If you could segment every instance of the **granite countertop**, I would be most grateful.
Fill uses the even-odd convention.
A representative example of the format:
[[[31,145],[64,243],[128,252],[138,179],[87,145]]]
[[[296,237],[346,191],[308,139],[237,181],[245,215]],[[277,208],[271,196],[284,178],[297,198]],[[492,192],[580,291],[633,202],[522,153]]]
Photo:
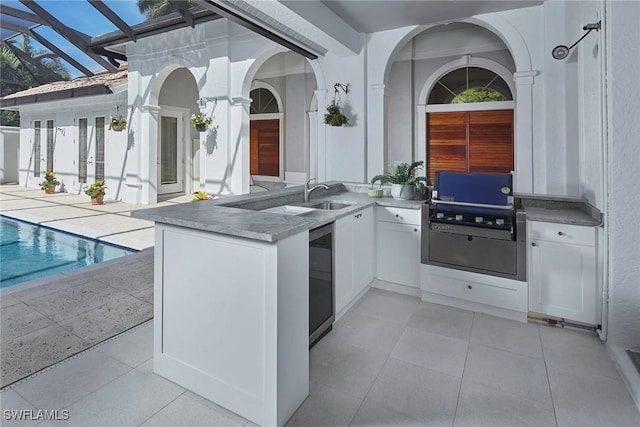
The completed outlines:
[[[390,197],[370,198],[366,192],[367,185],[334,183],[330,183],[330,191],[319,189],[311,194],[309,203],[327,200],[348,203],[348,207],[333,211],[317,209],[300,215],[290,215],[261,211],[265,209],[282,205],[302,205],[303,187],[299,186],[279,190],[227,197],[211,200],[141,210],[132,212],[132,216],[157,222],[228,235],[269,242],[274,242],[297,233],[324,225],[373,205],[420,209],[424,201],[413,201],[396,200]]]
[[[602,221],[602,213],[596,208],[590,205],[586,199],[582,197],[570,196],[562,196],[531,194],[521,194],[515,193],[514,197],[520,200],[521,207],[526,213],[527,220],[576,225],[596,227],[601,225]]]

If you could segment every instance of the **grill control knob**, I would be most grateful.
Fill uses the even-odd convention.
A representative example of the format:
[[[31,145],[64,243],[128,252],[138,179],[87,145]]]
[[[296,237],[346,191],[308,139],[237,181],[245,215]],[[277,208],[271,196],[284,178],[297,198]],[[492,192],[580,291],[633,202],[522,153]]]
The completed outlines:
[[[455,216],[455,220],[458,221],[462,221],[463,219],[463,215],[458,214],[456,215]]]
[[[496,225],[504,225],[504,219],[502,219],[498,218],[497,220],[496,218]]]
[[[443,219],[444,217],[444,213],[440,212],[436,214],[436,218],[439,219]]]
[[[475,222],[478,223],[483,223],[484,221],[483,217],[475,217]]]

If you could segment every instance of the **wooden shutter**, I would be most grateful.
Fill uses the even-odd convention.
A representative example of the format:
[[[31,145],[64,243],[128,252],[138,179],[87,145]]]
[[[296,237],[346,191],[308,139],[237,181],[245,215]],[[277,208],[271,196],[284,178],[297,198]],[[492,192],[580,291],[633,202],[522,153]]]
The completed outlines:
[[[513,150],[513,110],[492,110],[488,111],[452,112],[427,113],[427,176],[433,182],[436,171],[441,170],[460,172],[499,173],[508,173],[514,169]]]
[[[272,120],[250,120],[250,173],[253,175],[274,176],[278,177],[280,172],[279,163],[279,119]]]

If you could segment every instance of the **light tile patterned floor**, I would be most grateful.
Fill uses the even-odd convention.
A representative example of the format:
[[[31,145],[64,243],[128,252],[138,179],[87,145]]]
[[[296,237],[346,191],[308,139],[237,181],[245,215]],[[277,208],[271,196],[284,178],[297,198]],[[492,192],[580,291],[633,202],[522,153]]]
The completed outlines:
[[[617,373],[605,347],[594,334],[566,329],[554,329],[533,323],[525,324],[422,302],[418,299],[373,289],[334,326],[334,330],[310,351],[310,395],[289,421],[288,426],[416,426],[431,425],[454,426],[640,426],[640,415]],[[253,426],[248,421],[152,373],[152,325],[151,321],[3,392],[0,397],[2,409],[69,409],[70,421],[42,422],[37,425],[90,426]],[[2,426],[37,424],[11,422],[3,420]]]

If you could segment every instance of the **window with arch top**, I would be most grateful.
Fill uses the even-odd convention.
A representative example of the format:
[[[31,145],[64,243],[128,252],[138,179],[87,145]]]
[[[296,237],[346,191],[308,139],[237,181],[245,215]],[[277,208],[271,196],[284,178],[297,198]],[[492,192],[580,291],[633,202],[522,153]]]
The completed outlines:
[[[250,114],[264,114],[279,113],[278,103],[276,99],[274,94],[268,89],[264,88],[258,88],[250,91],[250,97],[252,101],[250,108]]]
[[[431,105],[436,104],[457,104],[486,102],[509,101],[514,99],[508,85],[499,75],[492,71],[484,68],[470,66],[456,69],[446,74],[438,80],[430,92],[427,103]]]

